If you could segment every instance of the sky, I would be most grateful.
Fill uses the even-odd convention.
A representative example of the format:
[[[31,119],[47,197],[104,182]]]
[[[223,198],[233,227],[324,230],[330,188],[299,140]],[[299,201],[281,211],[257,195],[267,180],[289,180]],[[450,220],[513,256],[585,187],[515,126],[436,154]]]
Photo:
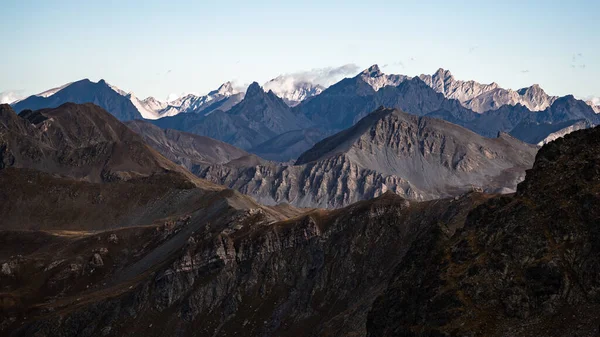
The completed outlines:
[[[241,86],[257,81],[261,84],[281,74],[322,72],[342,67],[356,72],[378,63],[384,72],[410,75],[431,74],[441,67],[450,70],[457,79],[474,80],[484,83],[497,82],[503,87],[516,89],[538,83],[551,95],[573,94],[579,98],[600,96],[600,1],[511,1],[424,1],[351,1],[312,0],[294,1],[205,1],[162,1],[0,0],[0,39],[5,47],[0,56],[0,94],[17,96],[30,95],[80,79],[104,80],[142,98],[152,96],[162,100],[174,93],[205,93],[230,80]]]

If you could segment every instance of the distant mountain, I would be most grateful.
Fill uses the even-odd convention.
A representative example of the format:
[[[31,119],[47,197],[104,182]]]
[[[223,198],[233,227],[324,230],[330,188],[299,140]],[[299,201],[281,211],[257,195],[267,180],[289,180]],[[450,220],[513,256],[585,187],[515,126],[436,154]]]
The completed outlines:
[[[556,96],[548,96],[539,85],[535,84],[529,87],[515,90],[501,88],[497,83],[483,84],[473,81],[466,81],[456,80],[450,71],[439,68],[433,75],[421,75],[419,76],[423,81],[437,92],[442,93],[446,98],[458,100],[465,107],[479,113],[491,110],[495,110],[505,105],[515,105],[520,104],[532,111],[539,111],[544,110],[550,106],[557,98]]]
[[[594,98],[594,99],[586,101],[586,102],[596,113],[600,113],[600,98]]]
[[[382,73],[378,65],[373,65],[363,71],[358,75],[361,79],[372,87],[375,92],[382,88],[386,86],[397,86],[406,80],[410,79],[410,77],[403,75],[389,75]]]
[[[543,139],[538,142],[538,146],[542,146],[565,136],[571,133],[579,130],[591,128],[596,126],[585,120],[581,120],[566,127],[551,133]]]
[[[102,107],[121,120],[131,120],[141,118],[155,120],[163,117],[176,115],[180,113],[198,113],[206,115],[217,109],[227,111],[243,99],[244,93],[237,92],[230,82],[226,82],[217,89],[203,96],[198,96],[190,94],[168,103],[160,101],[152,97],[141,100],[132,93],[123,90],[101,79],[97,84],[86,79],[70,83],[43,92],[13,103],[12,104],[16,110],[29,109],[34,110],[44,108],[52,108],[68,102],[77,103],[93,103]]]
[[[476,112],[481,113],[491,110],[495,110],[505,105],[515,105],[520,104],[532,111],[538,111],[543,110],[550,106],[558,97],[547,95],[539,85],[535,84],[530,87],[514,90],[501,88],[498,84],[494,82],[490,84],[481,84],[475,81],[466,81],[456,80],[449,70],[440,68],[433,75],[427,75],[423,74],[418,77],[429,86],[449,99],[454,99],[459,101],[464,107]],[[401,83],[413,79],[412,77],[404,75],[384,74],[377,65],[373,65],[358,75],[376,91],[386,86],[397,86]]]
[[[103,80],[96,83],[92,82],[88,79],[84,79],[40,94],[41,96],[31,96],[13,104],[13,109],[18,112],[28,109],[33,110],[48,108],[55,108],[65,103],[92,103],[97,105],[109,112],[120,120],[129,120],[142,118],[143,116],[128,97],[123,96],[122,91],[118,91]]]
[[[295,130],[283,133],[253,147],[249,151],[265,159],[281,162],[294,161],[305,151],[327,136],[323,131],[317,128],[309,128],[307,129]]]
[[[288,105],[292,107],[309,98],[320,94],[326,87],[306,81],[298,80],[290,76],[281,75],[265,83],[263,87],[265,91],[271,91],[284,100]]]
[[[460,125],[487,137],[494,137],[500,132],[510,133],[520,122],[555,123],[585,119],[596,125],[599,119],[590,106],[570,95],[554,99],[552,104],[544,110],[533,112],[520,104],[512,105],[506,104],[494,110],[478,113],[467,108],[458,100],[447,98],[418,77],[403,80],[398,86],[387,85],[376,91],[367,82],[370,73],[374,76],[373,80],[383,77],[380,72],[367,70],[355,77],[343,80],[330,87],[314,98],[298,105],[295,109],[312,119],[314,123],[330,133],[330,134],[351,126],[377,107],[382,106],[399,109],[415,115],[439,118]],[[535,92],[535,89],[523,92]]]
[[[217,110],[209,114],[182,114],[153,121],[154,124],[162,128],[169,128],[205,136],[223,141],[246,150],[250,149],[274,137],[286,132],[311,127],[312,123],[303,115],[292,111],[288,105],[271,91],[266,92],[254,81],[248,88],[242,101],[227,111]]]
[[[198,96],[191,94],[186,95],[166,104],[162,109],[158,110],[158,114],[162,117],[169,116],[174,116],[181,113],[197,113],[206,115],[218,109],[222,111],[227,111],[242,100],[245,94],[235,90],[231,82],[226,82],[217,89],[210,92],[206,95],[202,96]]]
[[[210,138],[196,135],[171,129],[164,130],[146,121],[137,120],[125,122],[127,126],[142,137],[146,143],[158,151],[168,159],[184,167],[193,173],[198,171],[202,168],[215,164],[223,164],[250,154],[229,144]]]
[[[381,109],[367,116],[354,126],[320,142],[299,157],[295,165],[283,165],[274,163],[242,165],[214,165],[199,173],[200,177],[236,189],[253,197],[263,203],[271,204],[285,202],[298,206],[317,207],[337,207],[377,196],[389,190],[411,199],[424,200],[459,194],[476,187],[491,192],[500,192],[514,191],[516,185],[524,176],[525,170],[532,164],[537,148],[504,134],[497,138],[488,139],[451,123],[430,118],[422,118],[392,109]]]

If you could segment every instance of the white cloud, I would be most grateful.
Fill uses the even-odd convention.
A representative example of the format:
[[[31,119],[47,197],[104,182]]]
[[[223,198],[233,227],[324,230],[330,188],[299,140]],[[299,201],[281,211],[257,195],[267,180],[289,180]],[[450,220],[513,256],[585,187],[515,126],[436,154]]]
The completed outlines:
[[[0,92],[0,104],[11,103],[20,99],[24,98],[24,95],[22,90],[12,90],[8,91]]]
[[[307,71],[303,71],[292,73],[283,74],[268,82],[263,86],[265,90],[290,91],[294,90],[299,84],[308,83],[315,85],[319,85],[326,88],[336,83],[345,77],[356,75],[361,69],[355,64],[347,64],[339,67],[333,67],[317,68]]]
[[[589,97],[585,100],[592,102],[593,105],[599,106],[600,104],[600,97]]]
[[[166,102],[171,102],[176,100],[182,96],[182,95],[174,93],[172,93],[168,95],[166,99]]]

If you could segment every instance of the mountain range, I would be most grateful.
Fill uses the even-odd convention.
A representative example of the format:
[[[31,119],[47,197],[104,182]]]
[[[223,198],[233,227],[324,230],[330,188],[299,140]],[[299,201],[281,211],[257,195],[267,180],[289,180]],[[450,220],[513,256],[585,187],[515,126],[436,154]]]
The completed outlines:
[[[409,200],[388,190],[374,199],[360,201],[339,209],[301,209],[288,205],[264,206],[250,197],[199,178],[146,144],[145,138],[163,151],[173,145],[176,159],[194,155],[202,163],[243,155],[227,164],[262,165],[259,158],[239,152],[222,143],[165,130],[135,120],[127,126],[96,105],[67,103],[54,108],[17,113],[8,105],[0,105],[0,309],[0,335],[7,336],[89,337],[115,335],[178,336],[519,336],[593,336],[598,333],[600,223],[600,127],[574,131],[541,147],[531,164],[535,148],[504,134],[490,140],[451,123],[383,108],[364,116],[355,125],[320,142],[297,160],[299,166],[345,157],[349,177],[358,173],[353,167],[370,165],[408,175],[422,170],[413,184],[429,188],[438,184],[436,173],[452,183],[471,175],[474,181],[494,182],[522,165],[532,165],[514,193],[504,196],[471,190],[452,197],[426,201]],[[178,148],[180,135],[190,145]],[[135,134],[136,130],[150,130],[146,136]]]
[[[244,93],[236,91],[230,81],[204,96],[187,95],[167,104],[151,98],[142,100],[103,81],[94,83],[84,79],[14,103],[15,110],[55,107],[66,102],[92,102],[104,108],[121,120],[148,119],[161,128],[168,128],[218,139],[272,161],[288,162],[294,160],[322,139],[348,128],[379,107],[396,108],[415,115],[439,118],[460,125],[485,137],[495,137],[500,132],[509,133],[522,140],[536,145],[560,127],[564,128],[583,119],[589,125],[600,125],[600,117],[593,106],[570,96],[559,97],[549,96],[537,85],[517,90],[504,89],[495,83],[487,84],[456,80],[448,70],[440,69],[432,75],[409,76],[384,74],[376,64],[352,78],[346,78],[326,88],[303,81],[295,81],[282,75],[268,82],[262,87],[255,82]],[[521,131],[534,124],[533,136]]]

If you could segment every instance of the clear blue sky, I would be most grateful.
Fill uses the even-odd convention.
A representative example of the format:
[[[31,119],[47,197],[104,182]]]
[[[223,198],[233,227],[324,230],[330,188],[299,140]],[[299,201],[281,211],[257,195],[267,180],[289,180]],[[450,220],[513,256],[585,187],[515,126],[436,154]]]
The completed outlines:
[[[364,68],[372,64],[387,65],[383,72],[409,74],[432,73],[439,67],[450,69],[457,78],[489,82],[495,81],[505,87],[516,88],[538,83],[551,94],[585,96],[600,96],[600,1],[381,1],[225,1],[188,1],[0,0],[0,37],[5,49],[0,54],[0,91],[17,90],[31,94],[81,78],[104,79],[141,97],[152,95],[162,99],[170,93],[191,92],[207,92],[227,80],[235,80],[239,83],[263,82],[279,74],[352,63]]]

